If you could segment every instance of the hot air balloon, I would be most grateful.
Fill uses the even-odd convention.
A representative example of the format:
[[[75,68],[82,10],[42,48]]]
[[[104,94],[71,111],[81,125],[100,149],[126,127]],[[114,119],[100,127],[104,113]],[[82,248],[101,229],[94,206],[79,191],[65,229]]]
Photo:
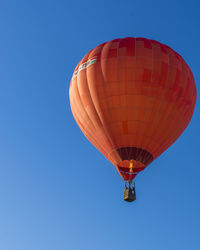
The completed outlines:
[[[188,125],[192,117],[196,100],[196,88],[193,75],[189,67],[181,56],[171,48],[157,41],[144,38],[136,38],[128,37],[121,39],[115,39],[100,45],[88,52],[78,64],[75,69],[71,80],[69,92],[71,108],[74,117],[78,125],[84,134],[93,145],[114,165],[125,182],[124,200],[129,201],[136,200],[135,188],[132,182],[138,173],[142,171],[171,145],[176,141]]]

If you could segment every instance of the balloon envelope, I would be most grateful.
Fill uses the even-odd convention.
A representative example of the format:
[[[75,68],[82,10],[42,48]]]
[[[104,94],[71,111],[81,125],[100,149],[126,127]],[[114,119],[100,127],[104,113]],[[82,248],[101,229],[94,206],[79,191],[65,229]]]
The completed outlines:
[[[141,171],[169,147],[179,137],[190,122],[194,110],[196,99],[196,89],[193,75],[189,67],[181,56],[169,47],[156,41],[143,38],[130,38],[117,39],[101,44],[86,54],[76,67],[71,80],[69,93],[72,113],[78,125],[84,134],[89,140],[117,169],[124,180],[132,180]]]

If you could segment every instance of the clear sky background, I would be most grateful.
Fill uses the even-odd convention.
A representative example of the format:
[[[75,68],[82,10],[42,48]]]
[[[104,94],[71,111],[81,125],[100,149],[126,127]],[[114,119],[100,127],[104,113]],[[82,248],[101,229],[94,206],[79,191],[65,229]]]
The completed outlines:
[[[136,178],[137,202],[127,203],[122,200],[124,184],[122,179],[114,168],[85,138],[76,124],[70,111],[68,91],[71,77],[75,66],[87,52],[101,43],[109,40],[128,36],[149,38],[157,40],[168,45],[181,54],[193,71],[198,91],[200,79],[199,75],[200,61],[200,19],[199,15],[200,5],[199,1],[171,0],[163,1],[157,0],[125,1],[111,0],[92,1],[70,0],[33,0],[29,1],[17,0],[0,0],[0,169],[0,250],[119,250],[123,249],[146,250],[198,250],[200,231],[200,167],[199,163],[200,151],[199,145],[200,137],[199,95],[193,118],[189,126],[177,142]]]

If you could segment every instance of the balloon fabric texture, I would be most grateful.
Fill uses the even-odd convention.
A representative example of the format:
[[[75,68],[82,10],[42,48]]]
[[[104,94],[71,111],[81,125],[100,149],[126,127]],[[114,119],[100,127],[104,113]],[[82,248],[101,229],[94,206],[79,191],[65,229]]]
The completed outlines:
[[[93,145],[115,166],[122,177],[126,181],[130,181],[134,179],[139,172],[143,170],[154,160],[176,141],[188,125],[192,117],[196,100],[196,88],[193,75],[189,67],[181,56],[169,47],[156,41],[143,38],[129,38],[117,39],[101,44],[86,54],[76,67],[71,80],[69,93],[72,113],[78,125],[84,134]]]

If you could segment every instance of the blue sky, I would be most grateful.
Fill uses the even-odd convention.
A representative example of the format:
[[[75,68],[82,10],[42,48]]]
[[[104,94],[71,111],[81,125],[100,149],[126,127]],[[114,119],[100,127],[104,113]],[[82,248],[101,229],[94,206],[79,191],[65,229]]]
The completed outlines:
[[[178,141],[136,178],[137,202],[129,204],[123,201],[122,197],[124,185],[122,179],[114,168],[87,140],[82,134],[75,122],[70,111],[68,92],[71,76],[76,65],[86,52],[105,41],[128,36],[143,37],[157,40],[168,45],[181,54],[193,71],[198,93],[200,80],[199,73],[200,37],[199,28],[200,24],[199,11],[200,5],[198,1],[171,0],[165,1],[136,1],[132,0],[126,1],[93,1],[54,1],[48,0],[20,1],[0,0],[0,29],[1,33],[0,46],[0,118],[0,249],[5,250],[120,250],[126,248],[138,250],[178,250],[199,249],[200,200],[199,133],[200,120],[199,115],[199,96],[192,121]]]

